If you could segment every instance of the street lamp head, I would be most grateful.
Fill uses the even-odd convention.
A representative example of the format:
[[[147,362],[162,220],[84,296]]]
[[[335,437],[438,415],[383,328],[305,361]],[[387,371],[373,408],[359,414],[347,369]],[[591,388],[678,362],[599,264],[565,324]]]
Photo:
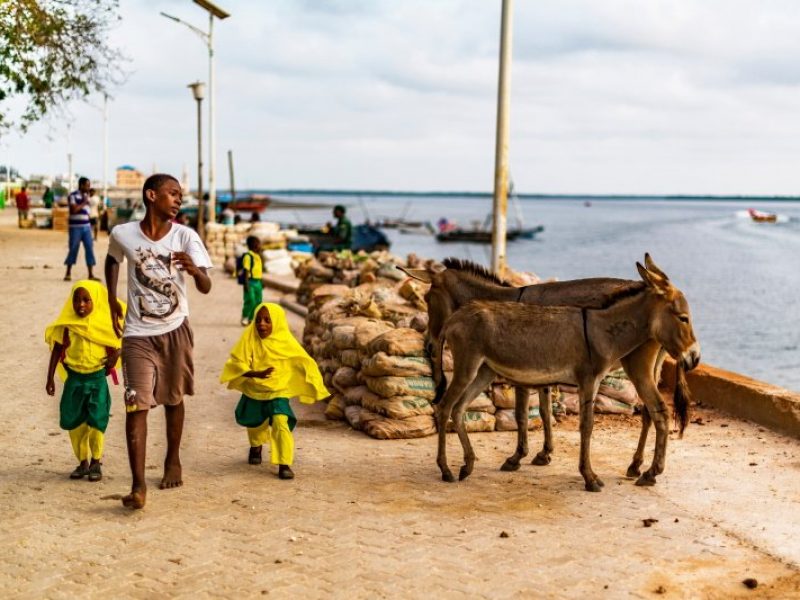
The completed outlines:
[[[224,19],[230,16],[230,14],[224,10],[207,0],[194,0],[194,3],[200,6],[206,10],[214,16],[220,19]]]
[[[204,99],[205,85],[203,82],[198,81],[188,85],[187,87],[191,88],[193,96],[196,101],[201,101]]]

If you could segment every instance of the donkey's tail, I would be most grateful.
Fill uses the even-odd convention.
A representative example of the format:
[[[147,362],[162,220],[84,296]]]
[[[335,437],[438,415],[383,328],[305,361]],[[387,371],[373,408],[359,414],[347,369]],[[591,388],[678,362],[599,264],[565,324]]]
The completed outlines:
[[[443,355],[446,336],[445,337],[446,327],[440,332],[438,343],[438,365],[434,365],[437,369],[438,377],[438,381],[435,392],[435,397],[431,403],[436,406],[441,400],[446,392],[447,382],[444,371],[444,355]]]
[[[689,420],[689,406],[691,399],[691,393],[686,379],[684,369],[678,361],[675,368],[676,370],[676,377],[673,401],[675,423],[679,430],[679,436],[682,437]]]

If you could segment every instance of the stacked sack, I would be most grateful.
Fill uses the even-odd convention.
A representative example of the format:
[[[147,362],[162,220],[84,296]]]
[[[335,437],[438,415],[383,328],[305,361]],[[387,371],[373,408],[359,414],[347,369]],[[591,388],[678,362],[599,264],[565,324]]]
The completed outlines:
[[[496,409],[496,431],[514,431],[518,430],[515,414],[516,388],[506,383],[498,383],[491,385],[489,394]],[[531,430],[541,426],[540,406],[538,389],[529,388],[528,429]],[[553,415],[564,414],[564,408],[561,399],[561,393],[558,386],[551,386],[550,396]]]
[[[361,362],[361,375],[366,387],[361,396],[361,408],[359,416],[359,425],[363,431],[372,437],[382,439],[413,438],[431,435],[437,431],[430,401],[436,396],[430,361],[425,357],[424,334],[411,328],[399,327],[377,336],[367,344],[366,353]]]
[[[634,386],[622,368],[607,374],[601,381],[594,404],[594,409],[596,413],[633,415],[640,400]],[[561,401],[568,414],[579,414],[580,405],[577,386],[561,385]]]
[[[425,356],[423,332],[427,329],[427,310],[421,285],[407,279],[396,267],[403,262],[385,253],[354,255],[347,253],[329,253],[297,270],[299,275],[305,275],[306,304],[308,309],[303,341],[310,354],[317,360],[326,383],[336,392],[329,402],[325,415],[332,419],[345,419],[353,427],[381,439],[418,437],[435,433],[435,425],[430,401],[435,395],[430,363]],[[322,283],[322,279],[337,283]]]
[[[349,250],[330,252],[320,252],[318,256],[295,267],[295,274],[301,282],[297,292],[298,302],[305,305],[310,302],[312,292],[317,288],[326,285],[342,285],[351,288],[368,283],[379,283],[386,287],[392,287],[406,279],[406,275],[395,267],[400,266],[417,267],[422,263],[413,255],[409,255],[409,260],[405,262],[386,251],[377,251],[370,253],[362,251],[355,253]]]
[[[269,272],[269,263],[273,260],[273,269],[283,274],[291,274],[291,258],[286,251],[287,240],[297,236],[297,230],[281,230],[277,223],[268,222],[227,224],[211,223],[206,223],[206,246],[212,261],[216,264],[223,264],[227,272],[231,273],[235,271],[236,258],[240,256],[247,250],[246,243],[246,238],[251,235],[259,238],[262,247],[265,270]],[[274,255],[269,253],[278,251]]]

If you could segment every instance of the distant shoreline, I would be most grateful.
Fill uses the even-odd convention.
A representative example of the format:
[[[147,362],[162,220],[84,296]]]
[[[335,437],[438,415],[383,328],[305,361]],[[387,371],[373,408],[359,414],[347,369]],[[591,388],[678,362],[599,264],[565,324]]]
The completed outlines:
[[[516,194],[520,200],[575,200],[606,201],[610,200],[637,201],[689,201],[778,202],[800,202],[800,196],[761,196],[739,195],[621,195],[606,194]],[[241,191],[236,194],[241,195],[251,193],[263,193],[276,196],[317,196],[410,198],[428,198],[432,197],[488,199],[492,198],[492,194],[488,192],[426,192],[404,191],[352,190],[298,189],[254,189]]]

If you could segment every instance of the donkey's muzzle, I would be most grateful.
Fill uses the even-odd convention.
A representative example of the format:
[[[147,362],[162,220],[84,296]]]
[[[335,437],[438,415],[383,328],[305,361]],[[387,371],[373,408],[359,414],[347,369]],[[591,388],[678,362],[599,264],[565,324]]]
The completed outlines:
[[[694,369],[700,363],[701,357],[699,347],[694,346],[683,354],[681,358],[681,365],[686,372],[690,371]]]

